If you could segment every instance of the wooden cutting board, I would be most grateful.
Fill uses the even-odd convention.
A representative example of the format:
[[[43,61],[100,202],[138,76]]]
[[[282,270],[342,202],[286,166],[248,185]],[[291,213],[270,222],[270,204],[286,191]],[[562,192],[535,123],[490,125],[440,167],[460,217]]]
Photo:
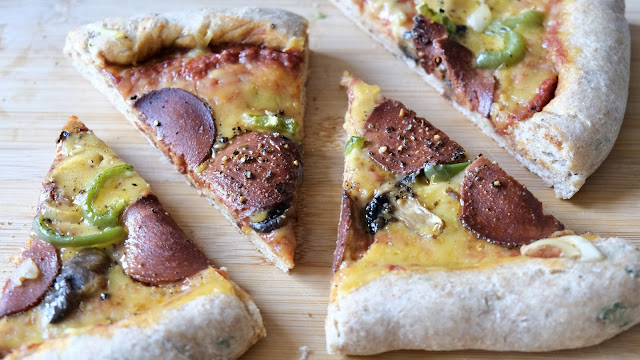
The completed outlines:
[[[385,95],[400,100],[439,127],[473,154],[482,153],[499,162],[503,168],[523,183],[546,204],[546,210],[578,232],[591,231],[607,236],[625,237],[640,246],[640,23],[640,1],[632,0],[626,4],[632,39],[631,82],[626,117],[616,145],[606,161],[573,199],[566,201],[556,199],[552,190],[468,122],[418,76],[373,41],[326,1],[287,0],[253,1],[248,0],[155,2],[113,0],[81,4],[70,0],[3,0],[0,9],[0,276],[3,280],[12,268],[7,262],[12,255],[18,253],[28,237],[42,180],[50,165],[59,130],[69,115],[77,115],[148,181],[166,208],[218,266],[227,266],[232,278],[251,294],[262,311],[268,335],[245,355],[244,359],[297,359],[301,355],[300,346],[309,346],[311,359],[330,359],[325,350],[324,322],[329,290],[329,279],[337,228],[343,161],[342,151],[346,138],[341,127],[347,99],[338,82],[344,69],[382,88]],[[304,150],[305,166],[296,267],[288,276],[265,262],[258,252],[204,199],[197,194],[162,156],[91,85],[72,69],[62,50],[67,31],[77,26],[106,17],[201,8],[208,6],[246,6],[281,7],[298,13],[310,19],[311,56]],[[640,325],[632,329],[601,345],[583,349],[542,354],[467,351],[428,353],[424,352],[397,352],[380,355],[377,359],[451,359],[455,358],[478,359],[502,357],[516,359],[558,358],[575,359],[640,358]]]

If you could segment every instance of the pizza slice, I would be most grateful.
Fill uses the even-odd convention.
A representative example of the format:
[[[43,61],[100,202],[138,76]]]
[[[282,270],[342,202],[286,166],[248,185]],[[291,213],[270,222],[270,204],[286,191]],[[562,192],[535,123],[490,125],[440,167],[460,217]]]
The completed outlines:
[[[17,260],[17,268],[6,281],[0,299],[0,357],[40,359],[139,359],[143,358],[182,359],[230,359],[238,357],[265,334],[260,313],[249,295],[228,279],[225,269],[215,269],[166,211],[143,179],[77,118],[72,117],[61,131],[53,163],[44,181],[32,232],[25,249]]]
[[[400,102],[382,97],[379,87],[347,76],[343,83],[348,86],[349,104],[344,126],[350,138],[346,146],[342,204],[326,326],[328,352],[364,355],[399,349],[443,350],[470,349],[529,351],[546,351],[587,346],[599,343],[640,322],[640,252],[626,240],[574,233],[553,216],[544,214],[542,203],[520,183],[483,155],[471,159],[461,146]]]
[[[540,176],[562,198],[571,198],[609,154],[617,137],[626,108],[630,67],[630,38],[628,24],[624,18],[624,0],[535,0],[472,0],[468,1],[436,0],[332,0],[346,14],[394,54],[405,62],[486,134],[511,153],[531,171]]]
[[[279,9],[239,9],[213,10],[104,20],[70,31],[64,52],[72,58],[74,66],[99,90],[157,147],[162,151],[195,188],[212,202],[268,259],[285,272],[294,266],[296,207],[296,196],[302,177],[301,143],[303,131],[304,89],[307,64],[307,21],[299,16]]]

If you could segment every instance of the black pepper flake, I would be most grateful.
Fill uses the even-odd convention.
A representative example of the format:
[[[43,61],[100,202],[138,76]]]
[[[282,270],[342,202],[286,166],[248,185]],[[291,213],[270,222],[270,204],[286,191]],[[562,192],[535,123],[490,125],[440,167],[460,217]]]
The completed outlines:
[[[276,25],[272,23],[270,26],[271,29],[275,29]]]
[[[280,109],[279,112],[280,115],[284,115],[285,112],[284,109]]]
[[[66,131],[62,131],[56,143],[58,143],[64,140],[70,136],[70,134]]]
[[[238,155],[239,153],[238,149],[237,151],[236,149],[233,153],[233,155]]]
[[[136,183],[132,183],[133,186],[137,186],[137,184]]]
[[[157,213],[157,210],[153,208],[152,207],[152,211],[151,209],[152,213],[156,214],[154,213]]]
[[[134,101],[136,100],[138,96],[136,95],[134,95],[130,97],[129,100]]]
[[[227,143],[229,139],[227,138],[229,137],[221,137],[217,140],[221,143]]]
[[[111,297],[110,293],[101,293],[100,296],[101,300],[106,300],[110,298]]]

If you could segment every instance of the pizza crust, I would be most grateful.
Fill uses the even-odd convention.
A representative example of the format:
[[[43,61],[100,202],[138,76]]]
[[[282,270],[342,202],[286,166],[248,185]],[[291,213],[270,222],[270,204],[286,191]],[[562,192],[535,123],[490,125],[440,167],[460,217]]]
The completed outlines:
[[[302,45],[294,39],[306,40],[306,32],[307,24],[305,19],[293,13],[279,9],[235,8],[233,9],[204,9],[197,11],[169,13],[161,15],[156,14],[131,18],[111,18],[96,22],[73,30],[68,34],[65,49],[66,54],[82,54],[85,61],[102,65],[106,62],[124,65],[133,65],[154,55],[163,49],[172,47],[192,49],[201,46],[206,46],[206,40],[210,39],[214,43],[243,43],[255,45],[267,45],[268,47],[284,49]],[[265,24],[269,24],[270,31],[264,31]]]
[[[96,88],[135,126],[147,136],[148,141],[167,155],[166,146],[161,139],[157,139],[154,132],[139,121],[137,111],[125,100],[102,70],[106,61],[112,61],[124,64],[133,64],[144,59],[163,48],[173,46],[182,39],[200,38],[210,29],[214,32],[211,38],[213,42],[226,43],[241,42],[285,49],[290,45],[303,50],[302,85],[306,82],[309,51],[306,50],[307,34],[307,20],[298,15],[281,9],[239,8],[235,9],[206,9],[193,12],[173,13],[135,18],[114,18],[88,25],[69,32],[63,52],[72,59],[72,65]],[[272,249],[259,234],[252,230],[246,235],[264,256],[284,272],[288,272],[294,265],[284,261]],[[207,188],[202,186],[192,173],[187,173],[187,181],[203,195],[233,224],[237,223],[231,213]],[[106,26],[111,29],[117,29],[127,34],[127,39],[135,39],[138,43],[137,47],[126,50],[126,40],[115,38],[112,34],[97,32],[93,29],[97,26]],[[272,32],[254,31],[264,29],[264,23],[274,24]],[[302,86],[302,109],[305,108],[305,87]],[[300,124],[300,133],[303,134],[303,124]],[[302,112],[301,119],[305,118]]]
[[[559,30],[563,47],[571,54],[566,64],[559,66],[559,85],[554,99],[542,110],[529,119],[514,125],[510,134],[503,136],[497,134],[489,120],[450,99],[452,105],[472,121],[486,134],[507,150],[530,170],[540,176],[548,185],[553,187],[558,198],[570,198],[581,188],[587,177],[593,173],[605,159],[613,147],[622,123],[627,102],[630,65],[630,41],[629,28],[624,15],[624,0],[577,0],[558,3],[557,9],[561,23]],[[435,76],[427,73],[412,59],[406,56],[391,38],[376,31],[376,24],[360,15],[358,7],[350,0],[332,0],[343,12],[395,55],[404,61],[441,94],[445,94],[444,83]]]
[[[505,351],[529,351],[533,352],[582,347],[600,343],[640,322],[640,278],[637,272],[640,267],[640,252],[625,240],[617,238],[597,239],[595,244],[608,259],[597,262],[582,262],[564,259],[535,259],[512,262],[482,270],[442,271],[423,273],[388,273],[335,301],[329,305],[326,323],[327,347],[329,353],[336,353],[364,355],[402,349],[441,350],[474,349]],[[608,323],[597,318],[600,312],[616,303],[622,304],[627,308]]]
[[[53,340],[12,353],[4,359],[97,359],[104,360],[153,358],[154,359],[237,359],[251,346],[266,334],[259,311],[247,294],[233,283],[235,294],[210,294],[201,296],[179,307],[141,315],[118,322],[111,326],[95,327],[85,331],[79,330],[77,334]]]

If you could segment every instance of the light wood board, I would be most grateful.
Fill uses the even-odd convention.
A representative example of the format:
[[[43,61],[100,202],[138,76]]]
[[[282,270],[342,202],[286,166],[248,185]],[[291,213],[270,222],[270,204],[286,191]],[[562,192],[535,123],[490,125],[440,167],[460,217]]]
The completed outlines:
[[[566,201],[556,199],[553,192],[464,118],[413,72],[374,42],[331,5],[323,1],[285,0],[263,1],[128,1],[120,0],[85,2],[62,0],[3,0],[0,4],[0,278],[4,279],[12,268],[6,264],[11,255],[18,253],[28,237],[42,180],[50,165],[60,128],[70,115],[77,115],[148,181],[166,208],[218,266],[227,266],[231,277],[251,294],[262,311],[268,335],[245,355],[243,359],[297,359],[301,354],[299,346],[310,346],[310,359],[330,359],[325,350],[324,322],[329,289],[329,279],[337,228],[343,161],[342,150],[346,138],[341,128],[347,96],[337,83],[343,71],[347,70],[369,82],[380,84],[386,96],[400,100],[439,127],[473,154],[482,153],[497,161],[545,203],[548,211],[578,232],[591,231],[607,236],[625,237],[640,246],[640,75],[640,1],[627,1],[632,43],[631,82],[627,111],[620,135],[610,156],[573,199]],[[297,12],[310,20],[311,57],[304,150],[305,168],[296,267],[290,275],[284,274],[271,265],[204,199],[197,194],[162,156],[92,86],[73,70],[61,51],[67,30],[104,17],[202,8],[207,6],[249,6],[280,7]],[[571,359],[638,358],[640,353],[640,327],[636,327],[600,346],[548,354],[500,353],[477,351],[439,352],[397,352],[380,355],[376,359],[482,359],[502,357],[515,359],[562,358]]]

